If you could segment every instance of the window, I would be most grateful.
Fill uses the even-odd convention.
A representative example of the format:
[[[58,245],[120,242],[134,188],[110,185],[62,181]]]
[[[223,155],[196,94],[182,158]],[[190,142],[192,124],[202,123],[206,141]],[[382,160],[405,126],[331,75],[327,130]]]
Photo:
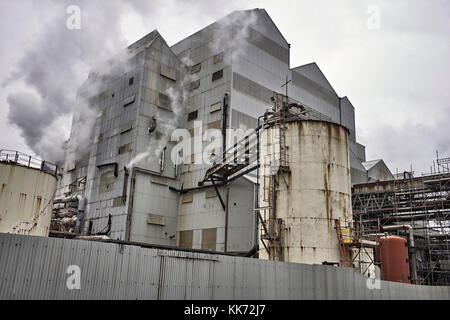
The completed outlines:
[[[135,102],[135,95],[133,95],[125,99],[123,104],[124,106],[125,107]]]
[[[212,113],[213,113],[222,109],[222,102],[219,102],[214,104],[209,107],[209,112]]]
[[[113,199],[113,205],[112,207],[114,208],[121,207],[125,205],[124,200],[125,199],[121,196],[119,197],[117,197]]]
[[[171,101],[170,97],[162,93],[159,93],[158,98],[158,107],[165,110],[170,111],[172,111],[171,106]]]
[[[189,230],[187,231],[180,231],[179,234],[179,247],[181,248],[188,249],[192,248],[193,242],[193,230]]]
[[[214,64],[218,63],[222,61],[223,61],[224,55],[223,51],[222,53],[220,53],[214,56],[213,61]]]
[[[189,113],[188,116],[187,121],[191,121],[197,119],[198,117],[198,110],[196,110],[194,111]]]
[[[217,193],[216,193],[215,189],[211,189],[211,190],[206,191],[205,196],[206,199],[213,198],[217,197]]]
[[[203,229],[202,232],[202,250],[216,251],[216,245],[217,231],[216,227],[211,229]]]
[[[189,89],[191,91],[192,91],[199,88],[200,86],[200,79],[197,80],[192,82],[191,83]]]
[[[193,194],[191,193],[187,193],[189,194],[184,194],[182,198],[182,203],[192,203],[193,201]]]
[[[212,122],[208,124],[207,129],[222,129],[222,122],[221,120],[217,120],[219,121]]]
[[[124,145],[120,147],[119,146],[118,154],[120,155],[131,151],[131,143]]]
[[[212,81],[215,81],[222,78],[223,76],[223,69],[218,71],[214,73],[213,73],[212,77]]]
[[[132,86],[134,83],[134,77],[131,77],[129,80],[129,86]]]
[[[191,67],[191,74],[193,74],[198,73],[201,69],[201,63],[197,64]]]
[[[160,73],[162,76],[174,81],[178,80],[177,79],[177,73],[176,69],[175,69],[163,64],[161,64],[161,69]]]
[[[148,214],[147,219],[147,224],[157,225],[164,226],[166,223],[166,217],[164,216],[153,214]]]
[[[131,130],[132,130],[133,122],[130,122],[130,123],[123,125],[120,129],[120,134],[122,134]]]
[[[114,171],[110,171],[103,173],[100,178],[100,187],[99,192],[101,193],[105,193],[109,192],[113,190],[114,182],[115,180]]]

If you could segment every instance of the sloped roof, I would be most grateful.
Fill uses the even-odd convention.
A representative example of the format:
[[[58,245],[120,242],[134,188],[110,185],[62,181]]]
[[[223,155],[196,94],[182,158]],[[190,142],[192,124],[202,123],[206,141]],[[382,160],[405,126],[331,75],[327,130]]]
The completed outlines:
[[[366,170],[369,170],[375,166],[379,163],[383,161],[382,159],[376,159],[378,160],[374,160],[363,162],[362,164]]]
[[[294,71],[306,77],[337,95],[337,94],[324,74],[319,67],[316,62],[311,62],[313,63],[306,64],[292,69],[292,71]]]

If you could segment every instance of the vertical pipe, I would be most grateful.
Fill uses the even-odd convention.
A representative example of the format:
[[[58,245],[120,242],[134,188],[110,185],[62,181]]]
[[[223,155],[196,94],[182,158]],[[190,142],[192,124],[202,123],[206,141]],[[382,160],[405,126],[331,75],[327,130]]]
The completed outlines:
[[[225,93],[223,100],[223,104],[222,127],[222,137],[223,141],[222,142],[222,153],[223,155],[222,162],[224,162],[226,157],[225,152],[227,150],[226,147],[226,141],[227,137],[226,133],[227,127],[228,107],[228,102],[227,104],[228,97],[228,93]]]
[[[129,201],[127,216],[126,224],[125,237],[125,241],[130,241],[131,235],[132,211],[133,212],[134,193],[135,185],[136,174],[136,170],[137,169],[133,168],[131,178],[130,190]]]
[[[225,235],[224,244],[224,252],[227,253],[228,235],[228,225],[229,207],[229,184],[227,184],[226,189],[226,195],[225,214],[225,224],[224,237]]]

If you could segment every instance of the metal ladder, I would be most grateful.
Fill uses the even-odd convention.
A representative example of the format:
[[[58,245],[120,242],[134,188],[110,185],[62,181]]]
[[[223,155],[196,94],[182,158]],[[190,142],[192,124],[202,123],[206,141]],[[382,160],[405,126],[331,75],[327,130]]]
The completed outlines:
[[[347,250],[345,246],[342,234],[341,227],[339,219],[335,219],[335,227],[337,234],[339,249],[340,249],[341,259],[342,266],[346,267],[350,267],[351,264],[350,263],[347,256]]]

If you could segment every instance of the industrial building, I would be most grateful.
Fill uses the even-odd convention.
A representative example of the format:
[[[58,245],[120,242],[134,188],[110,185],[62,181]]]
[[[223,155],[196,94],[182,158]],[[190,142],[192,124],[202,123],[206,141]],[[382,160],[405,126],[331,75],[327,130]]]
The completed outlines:
[[[164,299],[199,297],[210,299],[252,297],[259,299],[279,297],[272,292],[288,297],[350,298],[363,294],[368,298],[392,298],[449,297],[449,288],[436,289],[425,285],[449,286],[448,172],[417,178],[410,176],[396,181],[383,160],[367,161],[364,146],[357,142],[354,108],[349,99],[338,95],[315,62],[294,68],[290,64],[290,46],[264,9],[234,12],[172,46],[155,30],[127,48],[125,52],[92,71],[78,93],[78,103],[87,103],[95,115],[75,115],[69,140],[65,144],[66,158],[62,169],[42,161],[38,169],[24,163],[20,153],[0,152],[2,184],[9,190],[11,182],[5,180],[11,170],[28,170],[38,186],[44,183],[35,171],[49,180],[38,206],[18,211],[30,213],[22,217],[11,215],[13,222],[0,220],[0,232],[47,236],[53,239],[22,238],[5,234],[1,238],[4,255],[14,257],[13,245],[20,243],[27,248],[35,246],[65,262],[72,263],[65,250],[72,250],[92,277],[98,263],[113,269],[108,274],[123,277],[132,269],[135,281],[146,284],[142,291],[127,276],[126,285],[137,290],[118,297]],[[311,272],[324,272],[346,280],[335,285],[332,279],[310,281],[306,291],[293,277],[308,278]],[[10,225],[32,223],[43,214],[47,217],[38,221],[40,234],[14,231]],[[93,287],[83,298],[116,297],[109,287],[102,293]],[[92,265],[85,250],[97,250],[96,265]],[[11,194],[14,199],[21,196],[20,183]],[[270,281],[263,286],[272,290],[270,295],[263,291],[261,281]],[[372,292],[372,281],[388,280],[374,283],[379,294]],[[6,288],[0,295],[15,298]],[[64,287],[54,288],[64,296]],[[125,268],[119,270],[113,266],[118,263]],[[221,137],[217,142],[213,137],[215,132]],[[338,291],[322,292],[323,287]],[[48,207],[53,207],[51,222]],[[9,261],[4,268],[12,270]]]
[[[66,162],[64,176],[59,185],[59,197],[81,192],[88,201],[82,223],[84,232],[95,234],[108,229],[110,238],[157,244],[227,252],[246,253],[258,244],[257,223],[254,211],[256,194],[256,173],[250,173],[218,189],[225,205],[220,202],[213,186],[197,189],[210,165],[204,163],[200,149],[183,156],[184,164],[179,166],[171,162],[170,155],[174,144],[167,135],[167,126],[159,125],[174,115],[167,91],[170,87],[178,87],[187,98],[183,102],[183,113],[177,124],[179,128],[187,128],[194,139],[209,129],[233,129],[243,132],[257,127],[257,120],[271,105],[273,92],[288,90],[288,95],[308,109],[311,118],[340,124],[349,130],[350,167],[352,183],[367,182],[367,173],[362,163],[365,159],[365,147],[356,142],[354,108],[347,97],[339,98],[315,62],[292,69],[289,63],[290,46],[264,9],[234,12],[169,48],[160,34],[154,31],[128,48],[129,58],[116,64],[126,64],[126,73],[110,76],[111,68],[101,77],[100,88],[91,102],[98,113],[92,145],[85,158]],[[123,169],[132,159],[146,151],[151,143],[164,145],[151,157],[151,161],[142,161],[129,170]],[[96,72],[81,89],[94,86]],[[72,138],[77,136],[77,123],[73,123]],[[228,147],[233,145],[232,137],[224,137]],[[155,132],[149,132],[154,120],[156,124]],[[223,148],[210,152],[218,156]],[[201,121],[200,128],[194,130],[194,126]],[[68,151],[73,141],[68,140]],[[291,81],[283,88],[287,78]]]

